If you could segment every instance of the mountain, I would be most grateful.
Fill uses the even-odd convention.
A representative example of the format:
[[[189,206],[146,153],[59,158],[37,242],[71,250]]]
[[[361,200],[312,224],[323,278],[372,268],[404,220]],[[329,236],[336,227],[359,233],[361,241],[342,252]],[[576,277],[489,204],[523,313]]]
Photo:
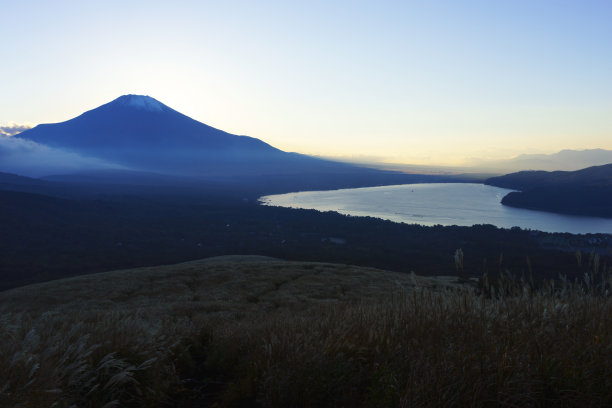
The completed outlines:
[[[354,171],[358,167],[293,153],[284,152],[258,139],[246,136],[233,135],[187,117],[149,96],[133,95],[124,95],[108,103],[65,122],[39,125],[20,134],[20,138],[57,149],[65,150],[87,157],[99,159],[125,169],[188,176],[224,176],[278,174],[288,174]]]
[[[377,169],[282,151],[256,138],[231,134],[192,119],[148,96],[136,95],[125,95],[65,122],[39,125],[10,138],[0,139],[0,156],[4,149],[9,153],[27,151],[29,156],[19,156],[6,164],[0,163],[0,170],[68,183],[91,184],[133,184],[194,185],[194,181],[221,182],[236,189],[259,195],[304,190],[348,188],[421,182],[460,181],[455,177],[440,175],[418,175]]]
[[[509,160],[486,161],[482,161],[472,166],[472,170],[481,169],[492,171],[500,171],[504,172],[521,170],[570,171],[574,171],[592,166],[597,166],[612,163],[612,150],[599,149],[573,150],[566,149],[553,154],[522,154]]]
[[[190,174],[215,171],[227,172],[233,166],[244,167],[247,161],[250,166],[257,165],[259,170],[264,172],[272,166],[265,166],[268,160],[281,160],[285,158],[285,153],[255,138],[232,135],[194,120],[172,109],[151,97],[135,95],[124,95],[111,102],[89,111],[73,119],[60,123],[40,125],[19,134],[21,138],[55,148],[68,150],[86,156],[105,160],[134,170],[159,171],[176,174]]]
[[[510,206],[562,213],[592,216],[612,217],[612,164],[590,167],[577,171],[556,171],[552,172],[540,171],[524,171],[487,179],[485,184],[521,191],[511,192],[502,199],[502,204]]]

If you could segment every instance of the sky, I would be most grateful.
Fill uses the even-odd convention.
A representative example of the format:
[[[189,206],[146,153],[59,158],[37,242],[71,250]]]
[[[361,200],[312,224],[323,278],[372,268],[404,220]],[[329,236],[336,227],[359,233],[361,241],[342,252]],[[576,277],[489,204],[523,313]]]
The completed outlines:
[[[321,156],[411,164],[464,164],[473,158],[490,159],[511,157],[521,153],[552,153],[563,149],[612,148],[612,1],[577,0],[335,1],[87,1],[20,1],[0,2],[4,22],[0,26],[0,127],[62,122],[128,93],[148,95],[195,119],[228,132],[256,137],[280,149]]]

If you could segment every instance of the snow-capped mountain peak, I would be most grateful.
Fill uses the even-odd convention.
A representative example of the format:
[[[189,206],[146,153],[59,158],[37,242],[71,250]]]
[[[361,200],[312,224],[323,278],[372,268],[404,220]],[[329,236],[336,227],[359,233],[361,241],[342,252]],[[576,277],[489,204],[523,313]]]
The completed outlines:
[[[127,106],[147,111],[154,112],[160,112],[165,110],[166,106],[152,97],[145,95],[136,95],[131,94],[127,95],[124,95],[116,99],[115,102],[124,106]]]

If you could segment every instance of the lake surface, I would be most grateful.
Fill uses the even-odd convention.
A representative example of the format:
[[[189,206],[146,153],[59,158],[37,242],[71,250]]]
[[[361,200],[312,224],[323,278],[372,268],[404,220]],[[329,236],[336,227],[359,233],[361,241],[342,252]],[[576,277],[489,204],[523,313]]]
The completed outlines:
[[[333,211],[345,214],[359,216],[370,216],[400,222],[425,225],[449,225],[470,226],[478,224],[490,224],[504,228],[517,227],[550,232],[589,233],[612,233],[612,219],[564,215],[509,207],[501,205],[501,199],[512,190],[472,183],[437,183],[433,184],[417,184],[325,191],[312,191],[291,193],[261,197],[260,201],[265,205]]]

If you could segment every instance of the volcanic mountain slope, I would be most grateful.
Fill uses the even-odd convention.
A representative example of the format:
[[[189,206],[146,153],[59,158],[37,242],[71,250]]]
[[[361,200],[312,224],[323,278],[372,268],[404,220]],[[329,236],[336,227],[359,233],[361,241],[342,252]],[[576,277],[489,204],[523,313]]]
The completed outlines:
[[[0,185],[13,185],[17,186],[24,185],[29,185],[44,184],[44,181],[28,177],[18,175],[9,173],[0,172]]]
[[[108,103],[65,122],[52,124],[43,124],[21,133],[19,137],[58,149],[63,149],[85,156],[104,160],[132,170],[156,172],[168,174],[195,176],[222,176],[277,174],[358,172],[371,173],[375,171],[354,166],[281,151],[256,138],[230,134],[192,119],[148,96],[134,95],[124,95]]]

